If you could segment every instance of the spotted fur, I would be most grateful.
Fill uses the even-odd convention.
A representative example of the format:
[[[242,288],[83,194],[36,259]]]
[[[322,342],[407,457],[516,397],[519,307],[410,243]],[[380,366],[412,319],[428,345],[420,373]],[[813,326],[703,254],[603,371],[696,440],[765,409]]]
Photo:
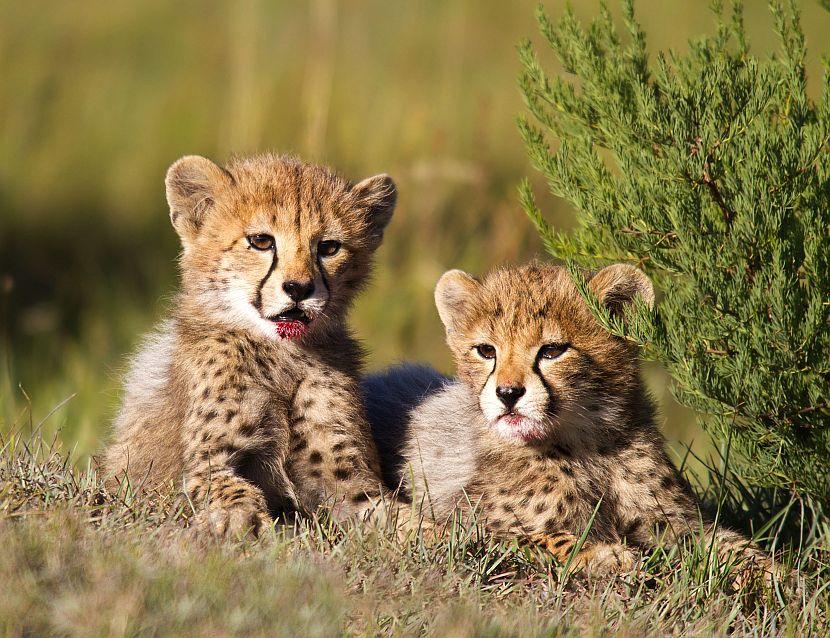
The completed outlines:
[[[636,556],[632,550],[677,542],[702,528],[724,555],[734,553],[754,564],[768,565],[766,557],[739,534],[715,525],[700,511],[691,490],[667,458],[649,397],[640,378],[636,345],[607,333],[594,318],[563,267],[535,264],[495,271],[481,281],[459,271],[446,272],[436,287],[436,301],[456,363],[459,377],[451,381],[425,368],[395,368],[364,381],[366,403],[388,481],[404,490],[438,520],[446,520],[458,506],[477,508],[490,530],[501,537],[517,537],[539,544],[563,561],[571,555],[581,534],[590,525],[589,536],[576,557],[577,563],[596,571],[629,569]],[[638,295],[653,304],[652,284],[640,270],[619,264],[597,272],[588,284],[612,312],[619,312]],[[422,389],[421,398],[400,391],[400,379],[409,377],[408,387]]]
[[[114,441],[105,454],[106,469],[117,480],[126,477],[134,487],[157,487],[182,481],[184,490],[199,512],[198,524],[217,533],[258,532],[273,515],[288,510],[313,511],[326,504],[341,516],[366,509],[381,494],[378,458],[361,405],[357,380],[363,352],[345,327],[344,316],[352,298],[368,278],[373,253],[378,246],[395,205],[396,189],[388,175],[376,176],[354,185],[325,168],[287,157],[264,155],[233,161],[224,169],[201,157],[184,157],[171,166],[166,181],[171,220],[182,241],[181,287],[170,316],[144,344],[127,377],[123,404],[116,420]],[[305,288],[301,300],[291,298],[285,282],[297,282]],[[263,235],[274,239],[269,250],[258,249],[252,237]],[[322,254],[321,241],[340,242],[335,254]],[[286,314],[304,319],[284,321]]]

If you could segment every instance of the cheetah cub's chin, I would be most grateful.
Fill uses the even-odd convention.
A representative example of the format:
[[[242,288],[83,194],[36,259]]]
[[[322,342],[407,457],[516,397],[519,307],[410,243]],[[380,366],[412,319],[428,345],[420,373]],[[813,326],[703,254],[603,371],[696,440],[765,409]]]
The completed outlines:
[[[548,429],[548,424],[543,421],[527,417],[520,413],[505,413],[495,419],[491,424],[499,436],[509,441],[528,443],[542,440],[546,437]]]
[[[700,512],[692,491],[667,458],[648,395],[640,378],[636,344],[608,333],[595,318],[565,268],[531,263],[522,267],[497,270],[481,280],[457,270],[446,272],[436,286],[435,300],[457,367],[458,379],[447,379],[424,367],[401,366],[363,380],[366,407],[381,454],[383,474],[389,486],[398,487],[430,517],[441,523],[453,520],[457,508],[476,515],[496,537],[516,538],[541,546],[560,561],[575,564],[594,574],[627,571],[637,564],[638,550],[679,543],[702,529],[706,547],[716,547],[723,560],[767,571],[769,559],[745,537],[719,526]],[[625,309],[638,297],[653,305],[654,293],[650,279],[634,266],[617,264],[590,275],[587,285],[613,315],[625,320]],[[585,544],[577,542],[587,529]]]

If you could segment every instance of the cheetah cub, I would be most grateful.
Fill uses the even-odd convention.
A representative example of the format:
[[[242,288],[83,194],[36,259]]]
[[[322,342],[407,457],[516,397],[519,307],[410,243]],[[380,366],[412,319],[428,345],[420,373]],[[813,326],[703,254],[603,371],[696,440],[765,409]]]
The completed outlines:
[[[126,476],[133,486],[158,487],[184,481],[184,491],[198,511],[196,524],[218,534],[258,533],[280,511],[314,511],[323,504],[343,517],[368,508],[380,493],[380,466],[359,396],[358,376],[363,353],[343,323],[352,296],[367,280],[372,258],[396,204],[396,188],[390,177],[381,174],[353,185],[325,168],[283,156],[263,155],[234,161],[224,168],[202,157],[187,156],[172,164],[166,176],[166,191],[172,223],[181,239],[181,290],[173,305],[172,316],[148,339],[136,357],[126,381],[125,397],[115,424],[115,439],[105,454],[105,467],[116,479]]]
[[[494,272],[481,281],[455,269],[442,276],[435,291],[436,302],[458,370],[458,380],[445,379],[428,368],[399,367],[365,380],[366,408],[379,446],[386,482],[401,489],[438,521],[445,520],[459,506],[475,506],[494,535],[539,543],[561,561],[567,561],[584,530],[591,524],[588,537],[573,560],[590,572],[624,571],[634,566],[634,548],[648,549],[660,542],[676,543],[704,526],[706,536],[715,537],[720,552],[744,563],[754,575],[758,566],[767,567],[766,557],[743,537],[702,518],[691,491],[667,458],[648,395],[640,379],[636,345],[611,335],[598,324],[564,268],[536,264]],[[589,281],[590,288],[613,313],[620,313],[638,295],[653,305],[652,282],[639,270],[629,265],[614,265],[597,272]]]

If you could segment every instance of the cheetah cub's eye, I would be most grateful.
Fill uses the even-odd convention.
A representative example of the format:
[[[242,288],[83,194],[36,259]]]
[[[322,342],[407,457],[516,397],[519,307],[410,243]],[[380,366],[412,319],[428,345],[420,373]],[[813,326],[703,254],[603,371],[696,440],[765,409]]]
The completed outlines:
[[[326,257],[333,256],[338,253],[341,247],[341,242],[334,240],[323,240],[318,243],[318,247],[317,251],[319,256]]]
[[[246,237],[250,247],[260,251],[264,251],[271,250],[274,246],[274,239],[271,235],[263,234],[253,234]]]
[[[561,344],[556,343],[552,344],[548,344],[540,348],[539,357],[550,360],[557,359],[568,350],[570,344],[563,343]]]
[[[496,356],[496,350],[494,346],[487,344],[480,344],[474,347],[475,351],[484,359],[494,359]]]

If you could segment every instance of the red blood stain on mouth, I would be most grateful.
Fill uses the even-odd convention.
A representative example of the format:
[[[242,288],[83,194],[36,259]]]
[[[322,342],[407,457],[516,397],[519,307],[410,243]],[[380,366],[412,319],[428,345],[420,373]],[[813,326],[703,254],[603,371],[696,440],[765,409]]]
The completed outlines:
[[[302,337],[307,331],[307,325],[301,321],[295,320],[282,320],[275,323],[277,334],[281,339],[294,339]]]

